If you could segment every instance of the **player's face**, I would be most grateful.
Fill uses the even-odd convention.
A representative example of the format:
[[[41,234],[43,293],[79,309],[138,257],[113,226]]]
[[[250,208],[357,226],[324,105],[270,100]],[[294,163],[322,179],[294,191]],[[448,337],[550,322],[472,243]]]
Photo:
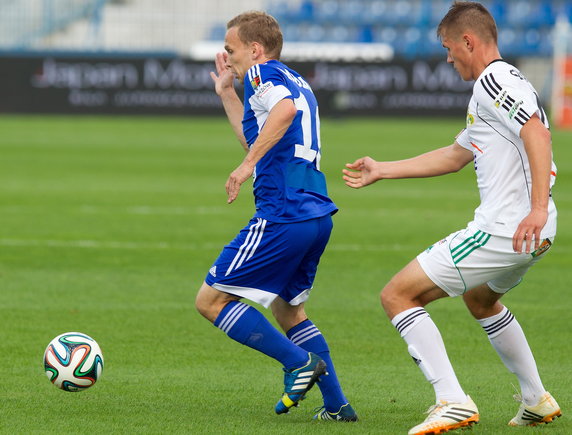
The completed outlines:
[[[242,84],[244,82],[244,78],[249,68],[254,65],[251,47],[241,41],[238,35],[238,27],[233,27],[227,30],[225,41],[225,49],[228,54],[226,65]]]
[[[449,38],[443,35],[442,44],[447,51],[447,62],[453,65],[463,80],[468,81],[473,80],[473,76],[471,66],[471,52],[468,50],[466,42],[463,38]]]

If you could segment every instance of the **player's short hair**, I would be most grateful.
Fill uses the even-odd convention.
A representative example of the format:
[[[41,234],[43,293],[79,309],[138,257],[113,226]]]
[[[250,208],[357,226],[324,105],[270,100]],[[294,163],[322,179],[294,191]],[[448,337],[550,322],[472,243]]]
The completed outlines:
[[[264,48],[268,57],[279,60],[281,54],[283,43],[283,36],[279,25],[277,21],[273,16],[261,11],[251,11],[240,14],[232,19],[227,24],[227,29],[237,26],[238,32],[238,36],[244,44],[248,44],[254,42],[261,44]]]
[[[437,36],[442,39],[446,34],[453,38],[461,36],[462,32],[469,30],[474,31],[484,42],[493,42],[497,45],[498,33],[495,21],[491,14],[481,3],[470,1],[455,1],[437,27]]]

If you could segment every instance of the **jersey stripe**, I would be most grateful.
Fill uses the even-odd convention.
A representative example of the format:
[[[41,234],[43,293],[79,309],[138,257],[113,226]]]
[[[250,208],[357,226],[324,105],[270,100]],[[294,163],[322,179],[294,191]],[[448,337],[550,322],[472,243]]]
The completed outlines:
[[[499,92],[503,89],[502,88],[496,81],[492,73],[490,73],[490,78],[495,87],[498,89],[498,93]]]
[[[489,88],[487,83],[485,82],[486,76],[485,76],[480,82],[483,87],[485,90],[493,100],[494,100],[496,96]]]
[[[492,73],[489,73],[483,77],[480,81],[481,84],[490,97],[494,100],[501,94],[502,88],[496,81]],[[530,118],[530,116],[524,109],[520,108],[513,117],[519,124],[524,125]],[[504,109],[508,112],[514,107],[515,101],[510,95],[506,94],[502,107]]]

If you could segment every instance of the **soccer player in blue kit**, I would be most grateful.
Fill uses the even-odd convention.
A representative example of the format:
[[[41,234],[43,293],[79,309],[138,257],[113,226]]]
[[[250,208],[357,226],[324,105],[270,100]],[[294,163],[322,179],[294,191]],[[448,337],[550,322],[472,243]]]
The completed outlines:
[[[282,33],[276,20],[266,13],[254,11],[240,14],[228,22],[225,40],[225,53],[217,54],[215,62],[217,72],[211,75],[233,130],[247,153],[243,161],[230,175],[226,183],[229,204],[235,200],[243,183],[253,176],[256,211],[254,217],[224,249],[210,270],[196,297],[196,310],[234,340],[274,358],[284,366],[284,393],[274,408],[277,414],[286,413],[301,400],[316,381],[323,395],[324,405],[313,418],[318,420],[357,421],[357,415],[342,392],[330,355],[329,348],[319,329],[308,318],[303,307],[312,287],[320,257],[326,247],[332,228],[332,216],[338,209],[327,194],[325,178],[319,169],[320,156],[320,134],[317,101],[308,83],[297,73],[279,62],[282,45]],[[272,310],[274,317],[287,336],[278,331],[254,306],[240,302],[243,297]],[[234,88],[234,77],[244,84],[244,103],[240,100]]]

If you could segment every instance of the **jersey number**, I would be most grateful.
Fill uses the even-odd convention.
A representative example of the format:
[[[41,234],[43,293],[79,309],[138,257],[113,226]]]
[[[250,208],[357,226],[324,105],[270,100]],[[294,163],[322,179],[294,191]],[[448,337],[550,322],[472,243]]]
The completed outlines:
[[[318,170],[320,169],[320,147],[321,147],[319,134],[320,128],[320,124],[317,106],[315,117],[312,117],[311,109],[303,93],[300,93],[300,96],[294,100],[295,105],[298,110],[302,111],[301,125],[303,134],[303,145],[297,144],[295,146],[294,156],[312,162],[316,161],[316,165]],[[312,132],[317,131],[317,149],[313,149]],[[314,120],[315,125],[312,124]]]

